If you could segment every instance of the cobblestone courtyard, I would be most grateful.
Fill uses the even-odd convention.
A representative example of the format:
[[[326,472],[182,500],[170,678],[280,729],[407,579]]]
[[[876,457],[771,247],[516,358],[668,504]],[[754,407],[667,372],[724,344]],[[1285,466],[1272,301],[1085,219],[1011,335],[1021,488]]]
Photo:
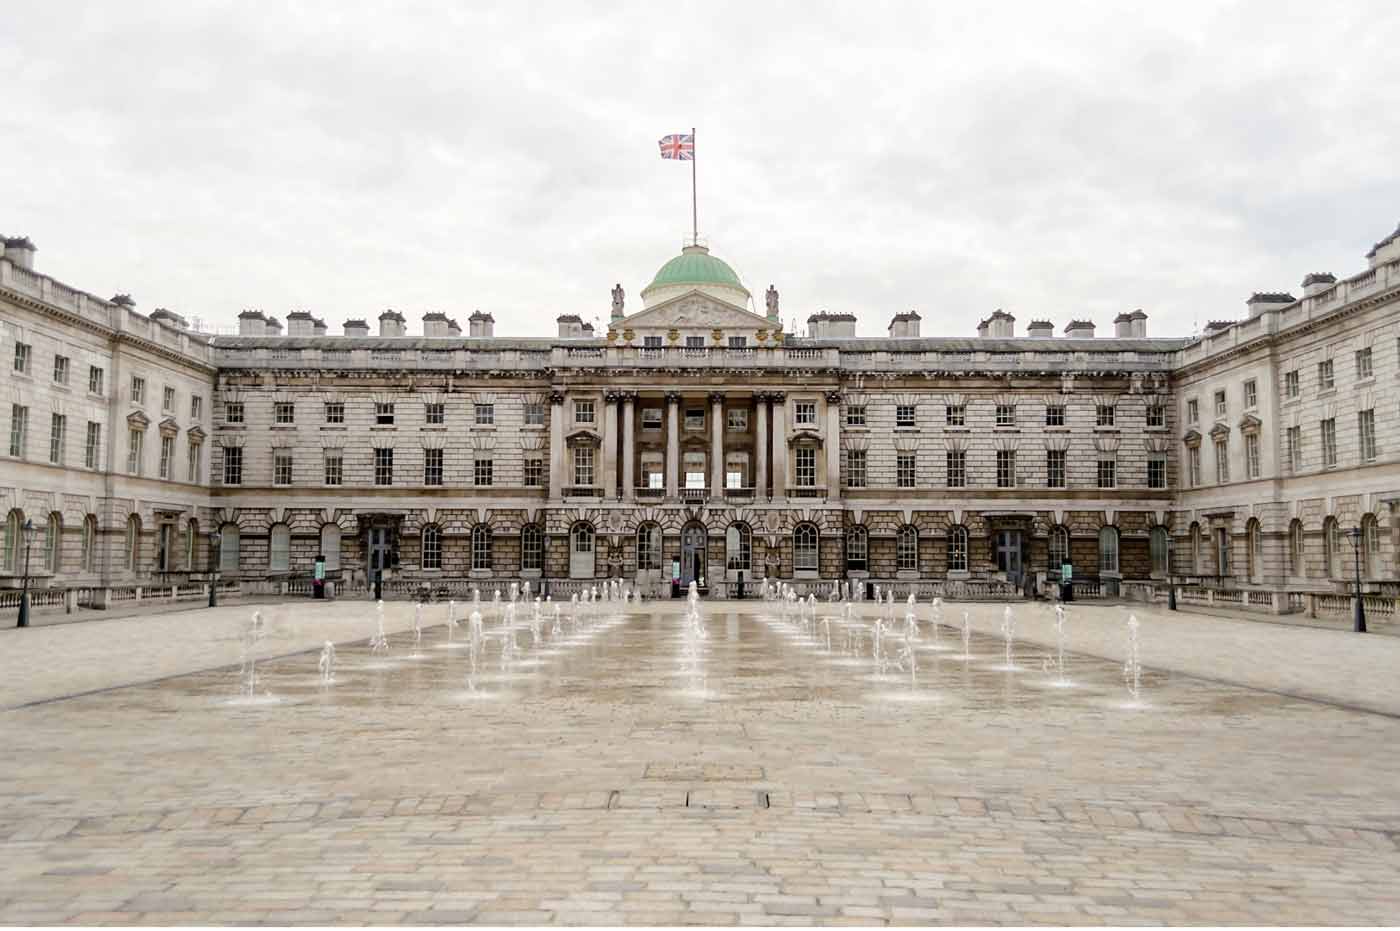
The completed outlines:
[[[961,605],[949,605],[936,640],[922,604],[914,670],[879,672],[871,656],[872,606],[859,606],[849,628],[836,606],[818,605],[816,624],[799,625],[769,605],[704,604],[706,638],[690,637],[680,604],[609,605],[556,633],[548,615],[537,641],[523,611],[513,659],[490,608],[474,678],[465,622],[448,642],[444,605],[425,606],[422,643],[414,649],[411,605],[387,606],[388,652],[370,652],[375,609],[366,603],[260,606],[268,624],[254,699],[240,699],[239,633],[253,607],[243,606],[0,633],[4,751],[0,765],[0,922],[9,923],[901,923],[1392,923],[1400,913],[1400,639],[1139,610],[1144,676],[1140,702],[1123,685],[1124,608],[1072,607],[1066,687],[1057,687],[1050,612],[1018,605],[1013,668],[1006,670],[1000,606],[971,607],[971,656],[962,655]],[[338,642],[335,683],[321,684],[317,653],[326,638]],[[904,647],[901,604],[889,652]]]

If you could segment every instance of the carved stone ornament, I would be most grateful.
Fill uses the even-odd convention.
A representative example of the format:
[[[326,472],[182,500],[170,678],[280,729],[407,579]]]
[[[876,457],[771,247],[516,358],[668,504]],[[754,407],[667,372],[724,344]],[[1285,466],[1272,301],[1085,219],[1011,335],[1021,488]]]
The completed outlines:
[[[767,341],[769,335],[767,330],[761,329],[756,331],[755,338],[759,343],[763,343]]]
[[[722,329],[718,328],[713,328],[711,335],[713,340],[716,345],[722,344],[724,336]]]
[[[607,338],[608,342],[612,343],[616,342],[618,338],[618,334],[616,330],[610,328],[607,334]]]
[[[668,341],[672,343],[678,342],[680,335],[679,329],[671,328],[667,334]]]
[[[630,343],[635,339],[635,332],[631,327],[624,329],[622,336],[625,342]]]

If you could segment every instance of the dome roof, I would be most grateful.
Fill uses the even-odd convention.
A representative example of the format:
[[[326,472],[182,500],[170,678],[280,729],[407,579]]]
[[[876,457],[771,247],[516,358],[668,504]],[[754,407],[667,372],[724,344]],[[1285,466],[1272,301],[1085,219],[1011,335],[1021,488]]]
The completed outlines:
[[[684,248],[682,254],[673,258],[664,264],[647,287],[642,292],[643,297],[655,289],[682,286],[713,286],[736,289],[747,298],[749,294],[732,268],[724,261],[709,254],[708,249],[702,245],[691,245]]]

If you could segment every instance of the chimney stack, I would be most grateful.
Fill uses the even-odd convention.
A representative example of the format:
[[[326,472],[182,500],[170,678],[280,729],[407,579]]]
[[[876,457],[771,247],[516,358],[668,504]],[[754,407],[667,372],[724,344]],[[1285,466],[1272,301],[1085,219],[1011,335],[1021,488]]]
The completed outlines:
[[[324,320],[320,318],[313,318],[312,323],[312,330],[313,336],[323,337],[327,335],[328,329]]]
[[[444,312],[429,312],[423,316],[423,336],[429,338],[445,338],[449,336],[448,318]]]
[[[582,338],[584,334],[582,319],[577,315],[571,314],[557,316],[558,338],[563,339],[573,339]]]
[[[919,338],[921,317],[916,311],[912,311],[896,314],[892,319],[889,325],[888,332],[890,338]]]
[[[978,328],[979,337],[1002,338],[1014,338],[1014,329],[1015,317],[999,308],[988,318],[981,323]]]
[[[3,248],[0,248],[0,256],[10,261],[17,266],[32,271],[34,266],[34,254],[37,248],[27,236],[5,237],[0,240],[3,244]]]
[[[1053,338],[1053,325],[1050,321],[1042,320],[1035,320],[1030,323],[1027,328],[1027,335],[1032,338]]]
[[[1400,226],[1397,226],[1396,230],[1377,243],[1373,247],[1366,255],[1371,269],[1386,263],[1400,258]]]
[[[469,326],[468,335],[472,338],[494,338],[494,318],[491,314],[476,310],[469,318]]]
[[[406,335],[406,322],[403,315],[393,310],[387,310],[379,315],[379,337],[383,338],[390,337],[401,337]]]
[[[1288,292],[1254,292],[1246,302],[1248,311],[1247,316],[1253,318],[1266,309],[1272,309],[1294,303],[1296,299]]]
[[[1090,339],[1094,338],[1095,332],[1095,326],[1092,321],[1084,320],[1072,320],[1065,326],[1064,335],[1066,338],[1077,339]]]
[[[343,335],[346,337],[368,337],[370,333],[370,329],[366,321],[362,319],[351,319],[344,322],[343,327]]]
[[[314,335],[314,324],[311,314],[306,311],[295,311],[287,315],[286,334],[290,336],[309,336]]]
[[[184,317],[165,308],[156,308],[150,315],[151,319],[181,330],[188,329],[188,323]]]
[[[1148,315],[1140,308],[1131,313],[1132,323],[1130,335],[1134,338],[1146,339],[1147,335],[1147,323]]]
[[[1310,273],[1302,280],[1302,291],[1305,298],[1310,297],[1327,290],[1334,286],[1336,282],[1336,276],[1330,273]]]
[[[831,313],[824,311],[809,317],[807,321],[808,327],[808,337],[813,338],[854,338],[857,319],[853,314],[845,313]]]
[[[260,311],[252,310],[245,310],[239,314],[239,336],[262,336],[267,335],[266,328],[266,318]]]

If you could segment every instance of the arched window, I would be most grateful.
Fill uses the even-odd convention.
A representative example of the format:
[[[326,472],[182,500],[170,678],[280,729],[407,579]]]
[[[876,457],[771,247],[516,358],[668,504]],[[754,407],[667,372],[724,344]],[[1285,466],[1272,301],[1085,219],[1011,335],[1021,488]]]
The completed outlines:
[[[81,567],[84,572],[94,572],[97,541],[97,518],[89,513],[84,519],[82,535],[82,542]]]
[[[1052,575],[1058,577],[1063,564],[1071,561],[1069,530],[1062,525],[1056,525],[1050,529],[1048,545],[1049,553],[1048,567]]]
[[[60,571],[61,555],[62,520],[59,512],[51,512],[46,523],[44,542],[44,556],[43,567],[45,572],[54,573]]]
[[[853,525],[847,529],[846,538],[846,565],[848,570],[859,571],[865,571],[868,567],[868,531],[863,525]]]
[[[569,566],[571,578],[594,578],[596,573],[596,565],[594,549],[595,536],[593,527],[587,523],[579,522],[572,527],[570,533],[570,562]]]
[[[542,571],[543,567],[544,543],[544,535],[538,524],[527,524],[521,529],[522,570]]]
[[[283,523],[274,524],[270,531],[269,554],[269,570],[274,572],[285,571],[289,570],[290,548],[290,530],[287,524]]]
[[[23,535],[22,531],[23,523],[23,514],[17,509],[13,509],[8,514],[5,527],[3,563],[3,569],[12,574],[19,572],[20,551],[22,547]]]
[[[220,527],[220,537],[218,558],[220,571],[225,572],[238,572],[240,565],[240,531],[237,525],[230,523],[226,523]]]
[[[1289,538],[1289,572],[1291,576],[1302,577],[1306,575],[1304,531],[1301,520],[1295,519],[1290,523]]]
[[[1341,562],[1342,556],[1341,547],[1342,541],[1339,524],[1335,518],[1329,516],[1324,522],[1324,558],[1325,572],[1329,578],[1339,578],[1341,574]]]
[[[1119,573],[1119,534],[1116,527],[1109,525],[1101,528],[1099,535],[1099,572],[1114,574]]]
[[[1378,523],[1376,516],[1372,514],[1368,514],[1363,517],[1361,525],[1361,544],[1362,548],[1361,561],[1364,572],[1367,578],[1375,579],[1380,576],[1380,557]]]
[[[969,565],[969,536],[967,528],[961,525],[955,525],[948,530],[948,548],[947,559],[949,572],[967,572]]]
[[[1161,526],[1152,527],[1149,536],[1149,545],[1151,565],[1151,575],[1164,577],[1170,573],[1169,558],[1169,537],[1167,529]]]
[[[442,570],[442,529],[436,524],[428,524],[422,528],[421,543],[422,554],[421,561],[421,568],[425,570]]]
[[[1189,527],[1190,547],[1191,573],[1198,576],[1202,574],[1201,547],[1201,529],[1199,523],[1193,522]]]
[[[896,544],[897,570],[902,571],[918,571],[918,531],[913,525],[904,525],[897,531]]]
[[[184,548],[185,567],[187,571],[196,571],[196,557],[197,553],[196,544],[198,537],[198,521],[192,518],[187,521],[185,533]]]
[[[801,523],[793,531],[794,565],[795,570],[817,570],[819,566],[819,538],[817,528],[812,523]]]
[[[751,531],[747,524],[741,523],[734,523],[729,525],[726,532],[726,566],[728,570],[745,571],[751,570],[752,537]]]
[[[341,564],[341,551],[342,531],[337,523],[325,523],[320,530],[320,554],[325,558],[325,568],[326,572],[339,571]]]
[[[1247,523],[1246,530],[1247,579],[1252,585],[1259,582],[1262,569],[1262,535],[1259,521],[1255,518],[1251,518]]]
[[[477,524],[472,528],[471,539],[472,570],[490,570],[492,566],[492,535],[489,527],[484,524]]]
[[[133,514],[128,517],[126,528],[126,535],[124,551],[124,567],[129,571],[137,573],[140,569],[141,523],[138,515]]]
[[[637,567],[639,571],[657,570],[661,568],[662,540],[660,527],[655,522],[646,522],[639,526],[636,533]]]

